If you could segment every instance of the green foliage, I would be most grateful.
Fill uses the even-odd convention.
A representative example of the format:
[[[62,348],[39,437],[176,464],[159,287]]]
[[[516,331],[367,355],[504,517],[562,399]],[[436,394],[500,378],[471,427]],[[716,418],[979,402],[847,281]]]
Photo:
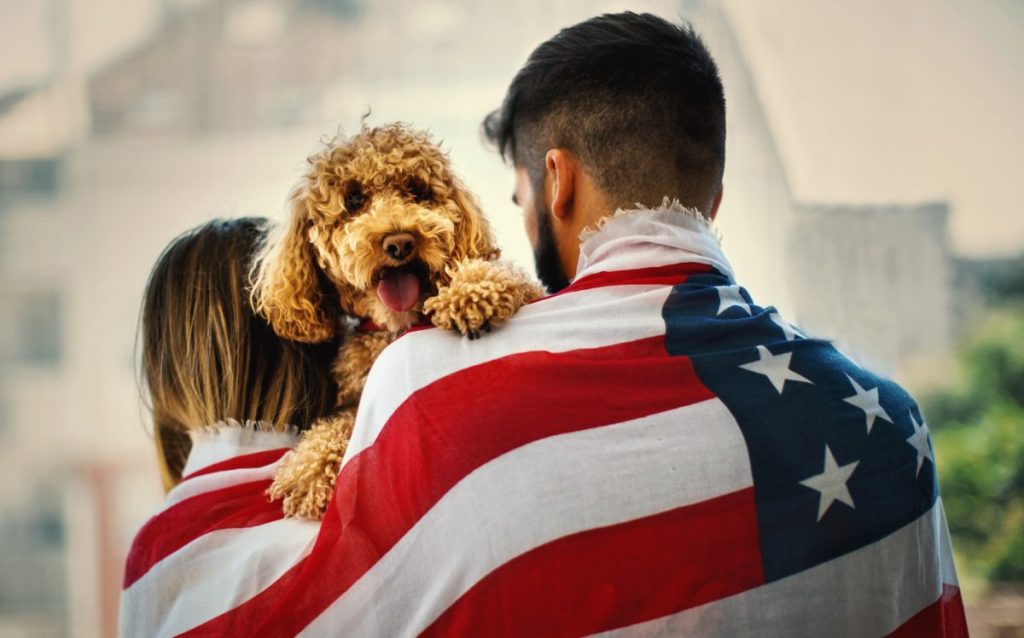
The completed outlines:
[[[1007,309],[994,312],[982,326],[983,331],[969,346],[964,356],[965,364],[975,392],[981,397],[989,401],[1005,400],[1013,403],[1018,407],[1024,407],[1024,306],[1016,305]]]
[[[1016,305],[992,311],[958,357],[964,375],[959,388],[934,396],[923,402],[933,433],[933,443],[937,454],[943,501],[955,546],[962,561],[961,567],[976,575],[994,581],[1024,581],[1024,307]]]

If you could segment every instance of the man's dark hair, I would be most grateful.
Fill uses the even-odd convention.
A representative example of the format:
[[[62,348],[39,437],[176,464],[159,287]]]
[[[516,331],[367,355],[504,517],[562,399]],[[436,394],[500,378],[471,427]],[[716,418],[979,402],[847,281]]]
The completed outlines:
[[[721,183],[725,154],[725,97],[717,68],[706,46],[690,25],[678,26],[652,14],[625,13],[602,15],[565,29],[535,49],[511,83],[501,108],[487,116],[483,125],[486,138],[495,145],[504,158],[527,169],[535,189],[542,185],[545,152],[554,147],[573,152],[616,207],[638,202],[654,207],[667,195],[706,212]]]

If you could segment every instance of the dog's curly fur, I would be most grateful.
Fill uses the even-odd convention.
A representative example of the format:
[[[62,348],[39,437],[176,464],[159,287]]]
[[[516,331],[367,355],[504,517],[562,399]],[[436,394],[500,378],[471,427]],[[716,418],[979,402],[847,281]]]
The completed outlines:
[[[281,337],[306,342],[323,342],[342,336],[343,343],[333,369],[339,388],[337,414],[314,425],[295,450],[282,461],[270,491],[271,498],[282,499],[286,515],[320,519],[329,502],[354,419],[355,410],[370,366],[384,347],[425,315],[437,327],[458,331],[472,338],[504,323],[519,307],[543,295],[543,290],[515,268],[497,261],[500,253],[474,197],[452,172],[447,157],[427,134],[397,123],[375,128],[365,127],[354,137],[333,139],[322,151],[308,159],[310,169],[291,195],[290,219],[267,244],[256,261],[253,289],[254,305]],[[401,312],[386,307],[375,288],[388,271],[404,268],[418,275],[421,295],[414,307]],[[397,259],[385,249],[385,239],[399,235],[412,238],[412,254]],[[353,317],[376,325],[381,330],[351,330],[344,317]]]

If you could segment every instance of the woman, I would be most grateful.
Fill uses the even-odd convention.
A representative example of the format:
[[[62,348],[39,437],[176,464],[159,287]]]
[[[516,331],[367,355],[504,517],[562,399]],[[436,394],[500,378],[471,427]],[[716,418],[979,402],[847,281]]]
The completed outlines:
[[[240,603],[285,572],[305,555],[316,536],[317,524],[282,518],[279,503],[270,503],[265,494],[277,461],[295,442],[296,433],[331,411],[336,391],[327,372],[338,344],[307,345],[281,340],[249,306],[247,275],[253,256],[266,232],[265,219],[245,218],[209,222],[176,238],[159,258],[146,287],[141,317],[142,375],[153,420],[160,470],[168,495],[163,509],[138,532],[127,559],[121,611],[121,635],[172,635],[186,631]]]

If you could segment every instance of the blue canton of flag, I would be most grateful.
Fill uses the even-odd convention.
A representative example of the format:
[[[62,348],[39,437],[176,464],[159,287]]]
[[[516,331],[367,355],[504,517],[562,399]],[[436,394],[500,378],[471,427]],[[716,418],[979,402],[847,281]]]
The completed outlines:
[[[755,304],[747,291],[724,275],[716,272],[693,276],[674,288],[661,311],[666,324],[666,346],[671,355],[690,356],[700,379],[732,412],[745,438],[753,476],[760,545],[766,582],[781,579],[878,541],[922,516],[939,498],[934,458],[923,416],[910,396],[899,386],[864,369],[839,352],[829,341],[808,338],[786,322],[773,307],[763,308]]]

